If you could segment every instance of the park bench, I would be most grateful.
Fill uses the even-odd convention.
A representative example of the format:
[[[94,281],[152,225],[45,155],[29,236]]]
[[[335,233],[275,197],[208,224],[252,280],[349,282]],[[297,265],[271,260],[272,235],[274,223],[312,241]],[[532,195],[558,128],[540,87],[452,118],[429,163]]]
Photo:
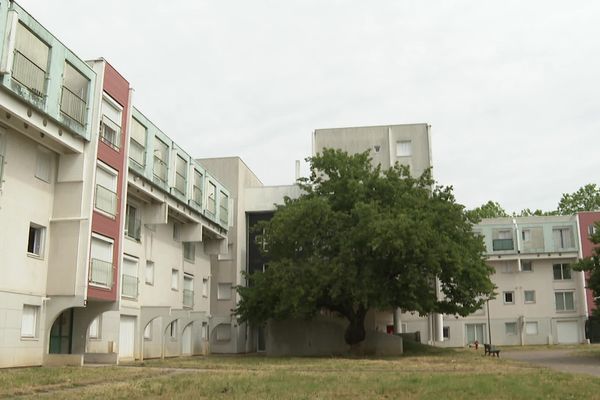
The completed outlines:
[[[500,349],[498,349],[494,346],[489,344],[484,344],[484,355],[487,355],[499,357],[500,351]]]

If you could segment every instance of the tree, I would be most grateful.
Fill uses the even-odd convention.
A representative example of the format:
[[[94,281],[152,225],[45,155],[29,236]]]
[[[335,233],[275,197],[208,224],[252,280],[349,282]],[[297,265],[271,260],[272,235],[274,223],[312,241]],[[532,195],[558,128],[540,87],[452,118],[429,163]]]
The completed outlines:
[[[530,210],[532,209],[527,208],[522,210],[521,211],[517,216],[522,216],[520,217],[527,216],[547,216],[558,215],[558,211],[544,211],[540,209]]]
[[[575,192],[570,194],[565,193],[563,194],[558,206],[558,213],[561,215],[569,215],[584,211],[592,211],[600,209],[600,188],[598,188],[596,184],[587,184]]]
[[[264,232],[267,252],[270,259],[268,269],[248,276],[249,286],[236,288],[242,297],[235,311],[241,321],[261,323],[270,319],[311,318],[323,309],[335,312],[349,321],[344,340],[350,345],[359,344],[365,337],[364,317],[370,309],[401,309],[426,314],[432,312],[467,315],[480,308],[495,288],[489,277],[491,270],[483,260],[484,246],[481,238],[473,234],[471,224],[462,205],[456,203],[451,187],[434,186],[430,171],[417,178],[410,177],[408,167],[396,166],[385,171],[372,166],[368,152],[353,155],[337,150],[325,149],[322,154],[308,159],[312,172],[310,177],[299,180],[304,194],[296,199],[286,198],[283,205],[278,206],[273,218],[258,227],[258,232]],[[436,290],[436,277],[443,295],[439,299]]]
[[[471,210],[467,211],[467,214],[473,222],[479,222],[484,218],[488,218],[507,217],[508,215],[505,210],[501,207],[499,203],[490,200],[486,203],[482,205]]]
[[[597,246],[593,249],[592,256],[582,259],[575,263],[573,266],[575,270],[591,272],[586,286],[592,290],[594,297],[594,301],[597,307],[593,310],[596,317],[600,317],[600,247]],[[595,222],[595,232],[590,237],[591,242],[596,245],[600,245],[600,222]]]

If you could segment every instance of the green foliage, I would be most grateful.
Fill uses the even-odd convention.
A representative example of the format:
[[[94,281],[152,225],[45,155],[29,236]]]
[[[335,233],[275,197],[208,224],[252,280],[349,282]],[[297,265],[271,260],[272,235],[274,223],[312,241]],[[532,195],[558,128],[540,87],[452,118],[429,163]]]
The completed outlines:
[[[299,199],[286,198],[271,220],[263,222],[257,229],[265,232],[270,266],[265,273],[259,272],[249,275],[249,287],[237,287],[242,298],[235,312],[242,321],[260,323],[270,319],[311,318],[324,308],[348,319],[349,325],[345,338],[347,343],[354,344],[364,340],[364,317],[369,309],[393,309],[398,307],[423,314],[433,312],[466,315],[478,309],[495,289],[489,278],[492,269],[483,262],[484,247],[481,239],[472,233],[472,225],[462,205],[456,203],[450,187],[435,186],[428,170],[419,178],[410,177],[408,167],[396,166],[386,171],[372,166],[368,151],[354,156],[338,150],[325,149],[322,154],[308,159],[311,165],[312,175],[299,181],[304,193]],[[436,277],[445,296],[442,300],[436,297]]]
[[[528,208],[521,210],[521,212],[517,215],[515,216],[547,216],[558,215],[558,211],[543,211],[540,209],[532,210]]]
[[[570,194],[565,193],[563,194],[558,206],[558,213],[561,215],[569,215],[584,211],[594,211],[600,209],[600,188],[598,188],[596,184],[587,184],[579,189],[575,192]]]
[[[507,217],[508,215],[498,202],[490,201],[482,205],[466,212],[470,220],[475,223],[480,222],[483,218],[488,218]]]
[[[595,247],[591,256],[580,260],[573,265],[573,269],[581,271],[588,271],[590,274],[587,285],[592,290],[595,300],[594,300],[597,307],[594,310],[595,316],[600,317],[600,247]],[[590,238],[591,242],[597,245],[600,244],[600,222],[595,222],[595,233]]]

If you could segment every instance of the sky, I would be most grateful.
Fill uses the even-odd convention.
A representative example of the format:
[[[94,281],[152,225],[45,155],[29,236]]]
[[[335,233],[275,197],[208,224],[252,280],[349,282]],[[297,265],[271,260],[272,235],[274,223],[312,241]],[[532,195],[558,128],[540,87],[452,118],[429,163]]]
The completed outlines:
[[[134,105],[185,150],[195,157],[240,156],[265,185],[291,184],[294,179],[294,162],[310,156],[312,130],[323,128],[428,122],[432,127],[433,174],[440,184],[453,186],[458,201],[470,208],[492,199],[511,212],[526,208],[555,209],[562,194],[573,192],[585,184],[598,182],[600,139],[600,1],[510,0],[495,1],[391,0],[358,1],[344,0],[198,0],[194,1],[80,0],[19,0],[20,4],[82,59],[105,58],[134,86]]]

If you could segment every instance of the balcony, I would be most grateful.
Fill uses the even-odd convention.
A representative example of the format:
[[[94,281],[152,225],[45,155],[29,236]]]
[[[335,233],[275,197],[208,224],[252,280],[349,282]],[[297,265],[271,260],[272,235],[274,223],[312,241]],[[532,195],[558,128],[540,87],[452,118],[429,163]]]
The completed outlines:
[[[137,217],[129,217],[126,219],[125,228],[125,236],[134,239],[138,241],[141,239],[141,227],[142,225],[141,218]]]
[[[143,170],[145,167],[145,160],[146,154],[144,146],[140,144],[136,141],[132,139],[130,142],[129,154],[129,158],[134,166],[138,169]]]
[[[194,290],[184,289],[183,292],[183,306],[186,307],[192,308],[194,305]]]
[[[226,206],[222,205],[220,207],[220,212],[219,219],[222,225],[227,225],[228,221],[228,209]]]
[[[85,126],[86,120],[87,110],[87,106],[85,100],[80,97],[67,88],[68,87],[63,86],[62,90],[61,109],[62,113],[64,114],[82,126]]]
[[[16,81],[30,90],[30,92],[39,97],[44,97],[45,93],[46,72],[23,54],[17,50],[15,50],[13,63],[12,78]]]
[[[192,200],[198,207],[202,207],[202,189],[198,186],[194,185],[193,187],[192,194]]]
[[[91,284],[103,286],[108,288],[112,288],[113,280],[113,267],[112,263],[105,261],[97,259],[92,259],[90,267],[89,282]]]
[[[97,184],[96,186],[95,201],[95,208],[108,214],[112,216],[116,216],[117,204],[117,194],[109,189]]]
[[[120,147],[120,126],[105,116],[103,116],[100,129],[99,139],[113,149],[118,151]]]
[[[513,239],[493,239],[493,251],[501,251],[514,250],[514,248]]]
[[[136,299],[138,295],[138,278],[135,276],[124,274],[122,276],[122,296],[134,299]]]
[[[184,195],[185,195],[186,176],[178,172],[176,172],[175,179],[175,184],[174,188],[179,194]]]

